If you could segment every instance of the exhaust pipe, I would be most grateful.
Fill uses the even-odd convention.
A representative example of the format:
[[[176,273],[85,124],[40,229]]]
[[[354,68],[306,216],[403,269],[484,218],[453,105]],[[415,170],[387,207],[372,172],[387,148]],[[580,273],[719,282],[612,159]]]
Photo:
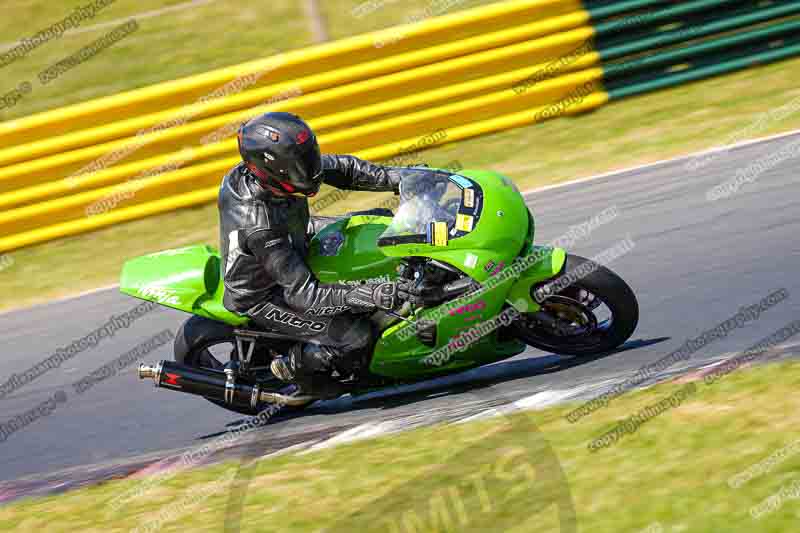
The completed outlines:
[[[140,364],[138,370],[138,375],[139,379],[151,378],[157,381],[156,378],[160,372],[160,365],[154,366],[146,364]]]
[[[216,400],[235,407],[257,409],[260,402],[293,406],[302,406],[317,398],[310,396],[291,396],[260,390],[260,386],[240,381],[232,369],[227,369],[223,372],[186,366],[170,361],[161,361],[156,365],[140,364],[138,368],[138,375],[140,379],[152,379],[156,386],[190,394],[202,396],[209,399]]]

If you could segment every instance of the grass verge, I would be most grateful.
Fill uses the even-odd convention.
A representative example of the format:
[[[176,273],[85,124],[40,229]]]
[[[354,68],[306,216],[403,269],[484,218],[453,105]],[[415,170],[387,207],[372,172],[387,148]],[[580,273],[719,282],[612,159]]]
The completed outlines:
[[[800,512],[788,489],[798,482],[800,463],[794,428],[800,405],[795,392],[800,381],[800,363],[792,362],[757,367],[728,375],[712,386],[696,381],[696,392],[679,406],[661,414],[609,448],[591,453],[586,444],[646,405],[650,405],[687,385],[668,384],[625,395],[573,425],[564,419],[568,406],[452,426],[438,426],[362,441],[303,455],[286,455],[259,462],[253,471],[242,513],[242,531],[310,532],[340,521],[331,531],[559,531],[555,506],[537,504],[554,501],[568,488],[580,531],[617,533],[642,531],[657,524],[666,532],[783,532],[793,530]],[[117,513],[108,512],[108,502],[141,481],[119,481],[54,497],[24,501],[0,508],[0,530],[117,531],[150,525],[160,515],[162,531],[219,531],[224,520],[233,463],[182,473],[127,504]],[[547,455],[545,441],[557,457],[558,465],[547,465],[539,459]],[[751,509],[765,510],[771,496],[771,510],[754,519]],[[565,477],[565,484],[551,483],[559,470]],[[780,449],[790,450],[777,460],[766,461]],[[538,427],[542,438],[531,438],[533,424]]]
[[[321,6],[332,39],[340,39],[354,35],[415,22],[493,3],[498,0],[330,0],[321,0]]]
[[[0,94],[4,94],[25,81],[32,83],[32,90],[14,106],[0,111],[0,120],[7,120],[54,108],[251,60],[311,44],[308,26],[299,3],[288,0],[242,3],[235,0],[142,0],[134,3],[117,0],[80,25],[77,31],[45,43],[1,69],[4,82]],[[37,0],[25,1],[14,0],[3,4],[3,19],[0,23],[0,43],[7,44],[32,36],[70,15],[76,7],[88,5],[92,0]],[[137,20],[139,29],[46,85],[40,84],[37,74],[111,31],[115,26],[100,26],[112,22],[121,24],[132,18]]]

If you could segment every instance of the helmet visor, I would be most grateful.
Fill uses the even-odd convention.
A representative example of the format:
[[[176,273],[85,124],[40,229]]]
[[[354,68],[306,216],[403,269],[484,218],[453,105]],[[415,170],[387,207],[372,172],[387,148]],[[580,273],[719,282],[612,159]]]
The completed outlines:
[[[318,145],[315,142],[309,149],[303,150],[290,164],[288,170],[288,178],[286,181],[296,192],[308,195],[316,194],[319,190],[322,182],[322,162],[320,150]]]

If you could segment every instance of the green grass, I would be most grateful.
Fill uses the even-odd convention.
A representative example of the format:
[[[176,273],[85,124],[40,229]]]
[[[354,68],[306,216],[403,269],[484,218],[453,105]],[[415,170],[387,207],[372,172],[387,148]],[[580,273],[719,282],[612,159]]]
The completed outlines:
[[[416,531],[430,531],[435,512],[455,526],[450,531],[559,531],[554,506],[545,505],[536,513],[537,504],[556,501],[556,495],[571,494],[580,530],[601,533],[638,532],[657,522],[668,532],[793,532],[800,513],[795,500],[784,501],[780,508],[756,521],[748,511],[798,478],[800,455],[788,454],[769,469],[735,489],[727,481],[796,440],[800,364],[793,362],[755,368],[730,375],[711,387],[696,381],[697,392],[677,408],[665,412],[609,448],[595,453],[588,452],[587,443],[643,406],[653,404],[680,386],[669,384],[626,395],[573,425],[562,417],[572,406],[520,413],[513,416],[453,426],[437,426],[354,443],[304,455],[286,455],[259,462],[252,472],[242,514],[242,531],[304,532],[339,523],[328,531],[411,531],[396,525],[414,513],[424,526]],[[0,529],[27,531],[121,531],[145,524],[163,509],[180,509],[162,531],[221,531],[230,487],[214,483],[238,465],[226,464],[179,474],[113,514],[108,509],[109,501],[141,481],[118,481],[58,496],[19,502],[0,508]],[[186,508],[180,503],[195,498],[197,505]],[[554,454],[554,462],[548,461],[548,446]],[[555,482],[561,469],[565,483]]]
[[[373,0],[321,0],[322,10],[332,39],[339,39],[358,34],[426,19],[426,15],[433,16],[447,15],[458,11],[494,3],[497,0]],[[379,6],[374,9],[368,6]]]

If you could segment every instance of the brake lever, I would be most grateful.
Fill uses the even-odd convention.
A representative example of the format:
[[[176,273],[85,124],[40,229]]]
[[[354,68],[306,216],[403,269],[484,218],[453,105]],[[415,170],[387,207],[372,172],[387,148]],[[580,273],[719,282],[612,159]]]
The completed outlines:
[[[414,323],[414,321],[407,318],[394,311],[390,310],[389,312],[388,310],[388,314],[409,323]]]

